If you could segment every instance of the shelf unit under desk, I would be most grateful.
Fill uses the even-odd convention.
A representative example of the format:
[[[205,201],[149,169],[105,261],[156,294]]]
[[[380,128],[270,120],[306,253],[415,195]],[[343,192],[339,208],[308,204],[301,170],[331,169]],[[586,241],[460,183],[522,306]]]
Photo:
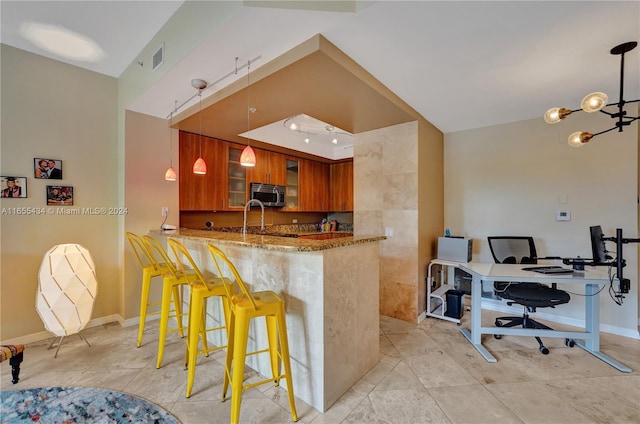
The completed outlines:
[[[442,267],[459,268],[460,263],[441,259],[433,259],[428,266],[427,285],[426,316],[446,320],[460,325],[461,319],[450,317],[446,315],[446,292],[449,290],[454,290],[455,288],[453,284],[446,284],[442,283],[436,290],[432,291],[433,283],[433,278],[432,269],[433,265],[441,265]]]

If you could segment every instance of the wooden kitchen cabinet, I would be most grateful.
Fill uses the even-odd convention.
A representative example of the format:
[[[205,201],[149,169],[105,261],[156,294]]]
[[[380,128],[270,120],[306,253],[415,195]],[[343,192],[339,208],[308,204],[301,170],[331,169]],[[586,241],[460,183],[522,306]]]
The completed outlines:
[[[180,210],[224,210],[226,206],[227,189],[228,181],[227,167],[228,143],[211,138],[202,136],[202,143],[200,147],[200,135],[180,132],[179,145],[179,161],[180,165],[179,176],[179,183],[180,191],[179,200]],[[201,175],[192,173],[193,164],[201,154],[207,165],[207,174]]]
[[[240,145],[228,144],[228,182],[227,187],[228,191],[227,204],[227,209],[243,208],[247,200],[247,168],[240,164],[240,157],[244,147]]]
[[[286,194],[286,210],[299,210],[299,175],[300,160],[296,158],[290,158],[286,160],[287,173]]]
[[[287,156],[279,153],[267,151],[262,149],[254,148],[254,151],[256,155],[256,166],[247,169],[247,177],[248,183],[254,182],[281,185],[286,186],[287,182]]]
[[[207,165],[207,174],[203,175],[192,174],[193,163],[200,155],[200,135],[180,131],[179,154],[179,198],[180,210],[191,211],[234,210],[242,209],[248,199],[249,183],[256,182],[287,186],[286,210],[312,212],[353,211],[353,161],[329,164],[255,148],[256,166],[252,168],[242,167],[239,162],[240,155],[245,146],[208,137],[202,135],[202,155]]]
[[[299,172],[299,211],[328,211],[330,206],[329,189],[329,181],[330,173],[328,164],[310,160],[300,159]]]
[[[330,166],[330,210],[335,211],[353,211],[353,161],[349,161],[347,162],[335,163]]]

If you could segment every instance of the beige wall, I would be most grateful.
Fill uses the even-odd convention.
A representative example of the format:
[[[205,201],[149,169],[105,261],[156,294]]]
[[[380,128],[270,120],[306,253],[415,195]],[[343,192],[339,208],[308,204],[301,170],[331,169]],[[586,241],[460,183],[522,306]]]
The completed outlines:
[[[0,339],[4,341],[29,334],[47,335],[34,307],[39,266],[44,253],[54,245],[64,243],[79,243],[88,249],[94,259],[99,286],[93,316],[111,321],[121,313],[119,271],[121,264],[117,244],[118,222],[122,218],[117,215],[59,215],[58,212],[100,207],[109,208],[119,206],[117,200],[117,79],[87,71],[1,44],[1,176],[27,176],[28,199],[0,199],[1,223]],[[63,179],[54,183],[74,186],[75,202],[73,206],[57,207],[38,215],[16,215],[9,212],[16,208],[46,208],[45,186],[51,182],[34,179],[33,159],[37,156],[63,160]]]
[[[420,120],[418,128],[418,186],[417,190],[418,204],[418,233],[419,239],[418,252],[418,312],[423,315],[426,310],[426,282],[427,268],[431,259],[437,256],[437,237],[442,236],[444,231],[444,137],[443,133],[426,120]]]
[[[415,323],[424,309],[424,297],[425,289],[424,278],[432,244],[443,224],[442,205],[442,134],[429,125],[415,121],[355,135],[354,144],[354,227],[355,235],[375,235],[384,234],[387,228],[388,239],[381,242],[380,299],[380,313]],[[429,202],[432,212],[421,213],[418,206],[423,207]],[[432,172],[423,172],[422,168],[430,168]]]
[[[173,166],[179,174],[178,147],[178,132],[169,128],[168,121],[133,112],[125,112],[125,174],[124,202],[130,212],[125,218],[125,230],[145,235],[150,229],[159,229],[164,219],[161,213],[162,206],[168,206],[169,212],[166,223],[175,225],[179,224],[178,183],[164,180],[164,173],[171,164],[170,160],[173,154]],[[123,316],[126,325],[137,323],[139,314],[140,286],[142,276],[140,268],[126,240],[123,240],[124,255]],[[157,279],[158,284],[152,285],[151,301],[159,301],[161,297],[161,280]]]
[[[547,125],[542,118],[445,135],[445,224],[453,233],[474,238],[474,261],[492,261],[486,240],[488,235],[529,235],[534,236],[539,255],[575,256],[590,257],[589,225],[601,225],[606,235],[615,237],[615,228],[622,228],[626,237],[638,237],[637,183],[638,179],[638,123],[628,127],[623,133],[613,132],[596,137],[587,145],[577,149],[568,146],[566,140],[569,134],[578,130],[587,130],[594,133],[612,126],[612,120],[601,114],[573,114],[566,122],[555,125]],[[622,307],[615,305],[605,289],[601,295],[601,320],[605,331],[638,337],[638,273],[637,244],[624,245],[624,256],[627,261],[625,277],[631,279],[631,290]],[[551,310],[538,311],[557,320],[576,323],[583,319],[583,303],[577,295],[570,304]],[[557,210],[570,210],[571,222],[557,222],[554,215]]]

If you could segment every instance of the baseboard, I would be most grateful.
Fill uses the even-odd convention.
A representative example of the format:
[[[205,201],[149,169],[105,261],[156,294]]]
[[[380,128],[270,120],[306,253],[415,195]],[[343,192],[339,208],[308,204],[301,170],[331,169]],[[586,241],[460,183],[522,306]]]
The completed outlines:
[[[127,327],[134,326],[138,326],[140,321],[139,316],[137,317],[131,318],[120,322],[121,326],[125,328]],[[155,314],[153,315],[147,315],[146,322],[147,322],[160,319],[160,315],[159,314]]]
[[[12,339],[4,340],[0,344],[4,345],[9,344],[26,344],[38,342],[54,337],[53,334],[47,331],[43,331],[34,333]],[[90,328],[115,322],[119,323],[121,326],[125,327],[123,318],[119,314],[114,314],[103,317],[92,319],[85,328]],[[139,321],[136,317],[136,323]]]
[[[417,322],[418,324],[422,322],[422,321],[426,319],[426,311],[423,311],[423,312],[419,314],[417,318]]]

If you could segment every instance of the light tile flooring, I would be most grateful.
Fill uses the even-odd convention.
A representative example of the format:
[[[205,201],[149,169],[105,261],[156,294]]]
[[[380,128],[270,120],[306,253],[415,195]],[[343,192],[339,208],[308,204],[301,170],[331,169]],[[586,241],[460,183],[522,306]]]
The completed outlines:
[[[381,316],[380,327],[380,362],[325,413],[320,413],[300,400],[296,402],[300,422],[316,424],[332,423],[564,423],[640,423],[640,340],[601,334],[601,351],[634,369],[632,373],[620,372],[577,347],[565,347],[562,339],[545,339],[551,353],[545,356],[539,353],[534,338],[508,336],[496,341],[492,336],[483,336],[484,345],[497,357],[498,363],[489,364],[479,355],[459,332],[459,327],[452,323],[430,318],[418,325]],[[199,358],[192,398],[185,399],[186,373],[182,367],[184,343],[174,332],[170,337],[162,369],[155,369],[157,321],[147,325],[143,347],[135,348],[137,327],[122,328],[116,323],[83,330],[92,345],[89,349],[76,335],[66,338],[55,360],[53,350],[47,350],[48,341],[28,344],[18,385],[10,384],[10,366],[2,363],[0,382],[2,390],[53,385],[89,385],[132,393],[161,405],[178,417],[182,423],[228,423],[230,402],[219,402],[224,369],[222,352]],[[282,389],[263,384],[246,392],[242,402],[241,423],[291,423],[286,394]],[[482,319],[491,326],[492,312],[485,312]],[[467,326],[468,314],[463,319],[463,326]]]

